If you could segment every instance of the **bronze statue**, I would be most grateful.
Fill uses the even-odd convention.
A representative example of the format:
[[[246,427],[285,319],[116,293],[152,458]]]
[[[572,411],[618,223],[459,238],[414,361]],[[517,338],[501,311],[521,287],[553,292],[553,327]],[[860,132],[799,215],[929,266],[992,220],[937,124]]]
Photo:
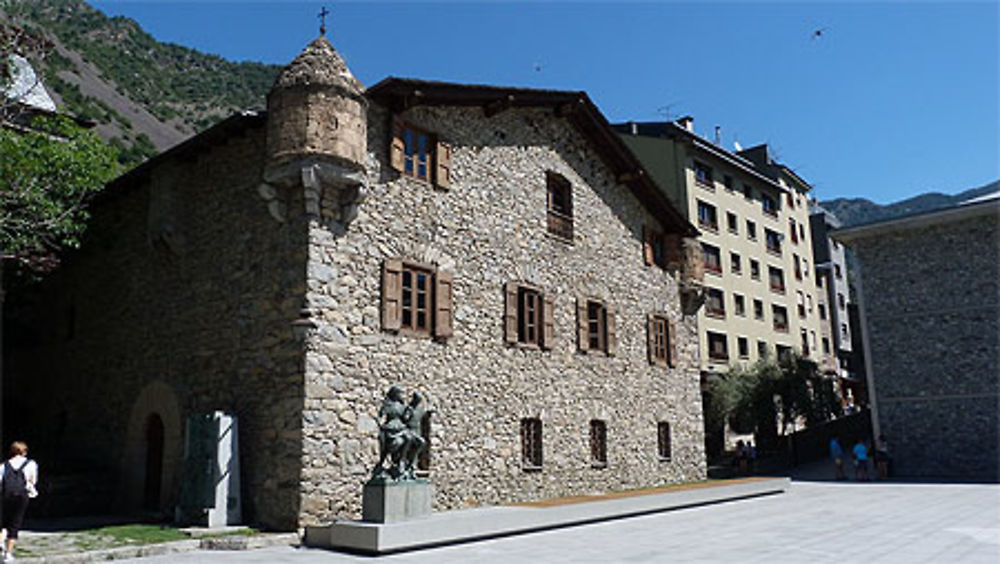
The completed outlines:
[[[397,385],[393,385],[388,391],[378,414],[381,423],[379,433],[380,458],[373,471],[373,479],[402,481],[416,479],[415,472],[418,457],[426,446],[426,442],[421,433],[421,421],[428,413],[423,397],[420,393],[414,392],[408,405],[404,401],[404,391]],[[390,464],[388,468],[384,465],[388,459]]]

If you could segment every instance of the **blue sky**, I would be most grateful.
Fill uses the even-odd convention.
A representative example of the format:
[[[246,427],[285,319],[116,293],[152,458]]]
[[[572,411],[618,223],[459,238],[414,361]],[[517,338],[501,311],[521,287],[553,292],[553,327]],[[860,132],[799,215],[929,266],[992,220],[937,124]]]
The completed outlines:
[[[318,33],[317,11],[325,4],[331,11],[328,35],[361,81],[368,86],[389,75],[452,81],[586,91],[611,121],[648,120],[694,115],[696,131],[710,138],[719,124],[724,146],[770,143],[783,161],[813,183],[817,198],[862,197],[884,204],[929,191],[954,193],[1000,179],[1000,2],[975,3],[655,2],[632,3],[508,2],[166,2],[120,1],[93,2],[102,12],[134,18],[156,38],[234,59],[286,64]]]

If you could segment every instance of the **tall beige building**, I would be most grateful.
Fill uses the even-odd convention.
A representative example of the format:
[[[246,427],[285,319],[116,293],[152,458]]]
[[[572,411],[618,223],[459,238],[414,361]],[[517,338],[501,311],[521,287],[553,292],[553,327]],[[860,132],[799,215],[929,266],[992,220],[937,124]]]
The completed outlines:
[[[683,118],[677,122],[629,123],[616,126],[626,144],[634,151],[677,208],[699,227],[705,267],[705,305],[697,311],[702,374],[725,372],[734,364],[754,362],[763,357],[793,350],[821,363],[818,289],[815,280],[809,217],[809,184],[785,166],[771,159],[766,144],[734,153],[694,133],[692,118]]]

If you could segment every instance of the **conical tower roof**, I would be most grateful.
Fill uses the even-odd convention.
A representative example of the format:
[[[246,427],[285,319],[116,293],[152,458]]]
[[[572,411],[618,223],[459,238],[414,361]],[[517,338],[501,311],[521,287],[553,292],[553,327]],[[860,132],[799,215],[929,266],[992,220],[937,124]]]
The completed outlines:
[[[329,42],[325,36],[320,36],[312,42],[290,63],[283,70],[278,77],[272,89],[297,87],[314,85],[340,87],[351,93],[360,94],[364,92],[364,87],[352,74],[341,57]]]

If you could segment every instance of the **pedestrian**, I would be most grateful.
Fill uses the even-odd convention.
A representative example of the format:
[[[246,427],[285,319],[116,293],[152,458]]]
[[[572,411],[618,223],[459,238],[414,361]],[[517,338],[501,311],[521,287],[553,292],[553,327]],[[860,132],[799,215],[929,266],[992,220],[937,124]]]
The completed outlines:
[[[854,446],[852,455],[854,459],[855,471],[855,480],[869,480],[868,463],[868,447],[866,441],[859,438],[857,442]]]
[[[748,441],[748,446],[749,468],[751,473],[755,471],[755,467],[757,456],[757,449],[752,441]]]
[[[889,445],[884,435],[879,435],[879,436],[876,442],[875,453],[875,458],[877,475],[880,480],[884,480],[888,478],[890,457],[889,454]]]
[[[839,442],[838,438],[835,437],[830,440],[829,446],[830,456],[834,463],[835,467],[835,480],[845,480],[843,465],[844,452]]]
[[[746,475],[748,466],[748,451],[746,443],[742,440],[737,441],[737,458],[738,470],[740,475]]]
[[[15,441],[10,448],[10,458],[0,468],[0,492],[2,492],[2,527],[6,533],[6,540],[3,550],[3,562],[7,563],[14,562],[14,549],[18,538],[18,534],[23,522],[29,499],[37,497],[37,489],[38,467],[36,462],[27,458],[28,448],[23,441]]]

